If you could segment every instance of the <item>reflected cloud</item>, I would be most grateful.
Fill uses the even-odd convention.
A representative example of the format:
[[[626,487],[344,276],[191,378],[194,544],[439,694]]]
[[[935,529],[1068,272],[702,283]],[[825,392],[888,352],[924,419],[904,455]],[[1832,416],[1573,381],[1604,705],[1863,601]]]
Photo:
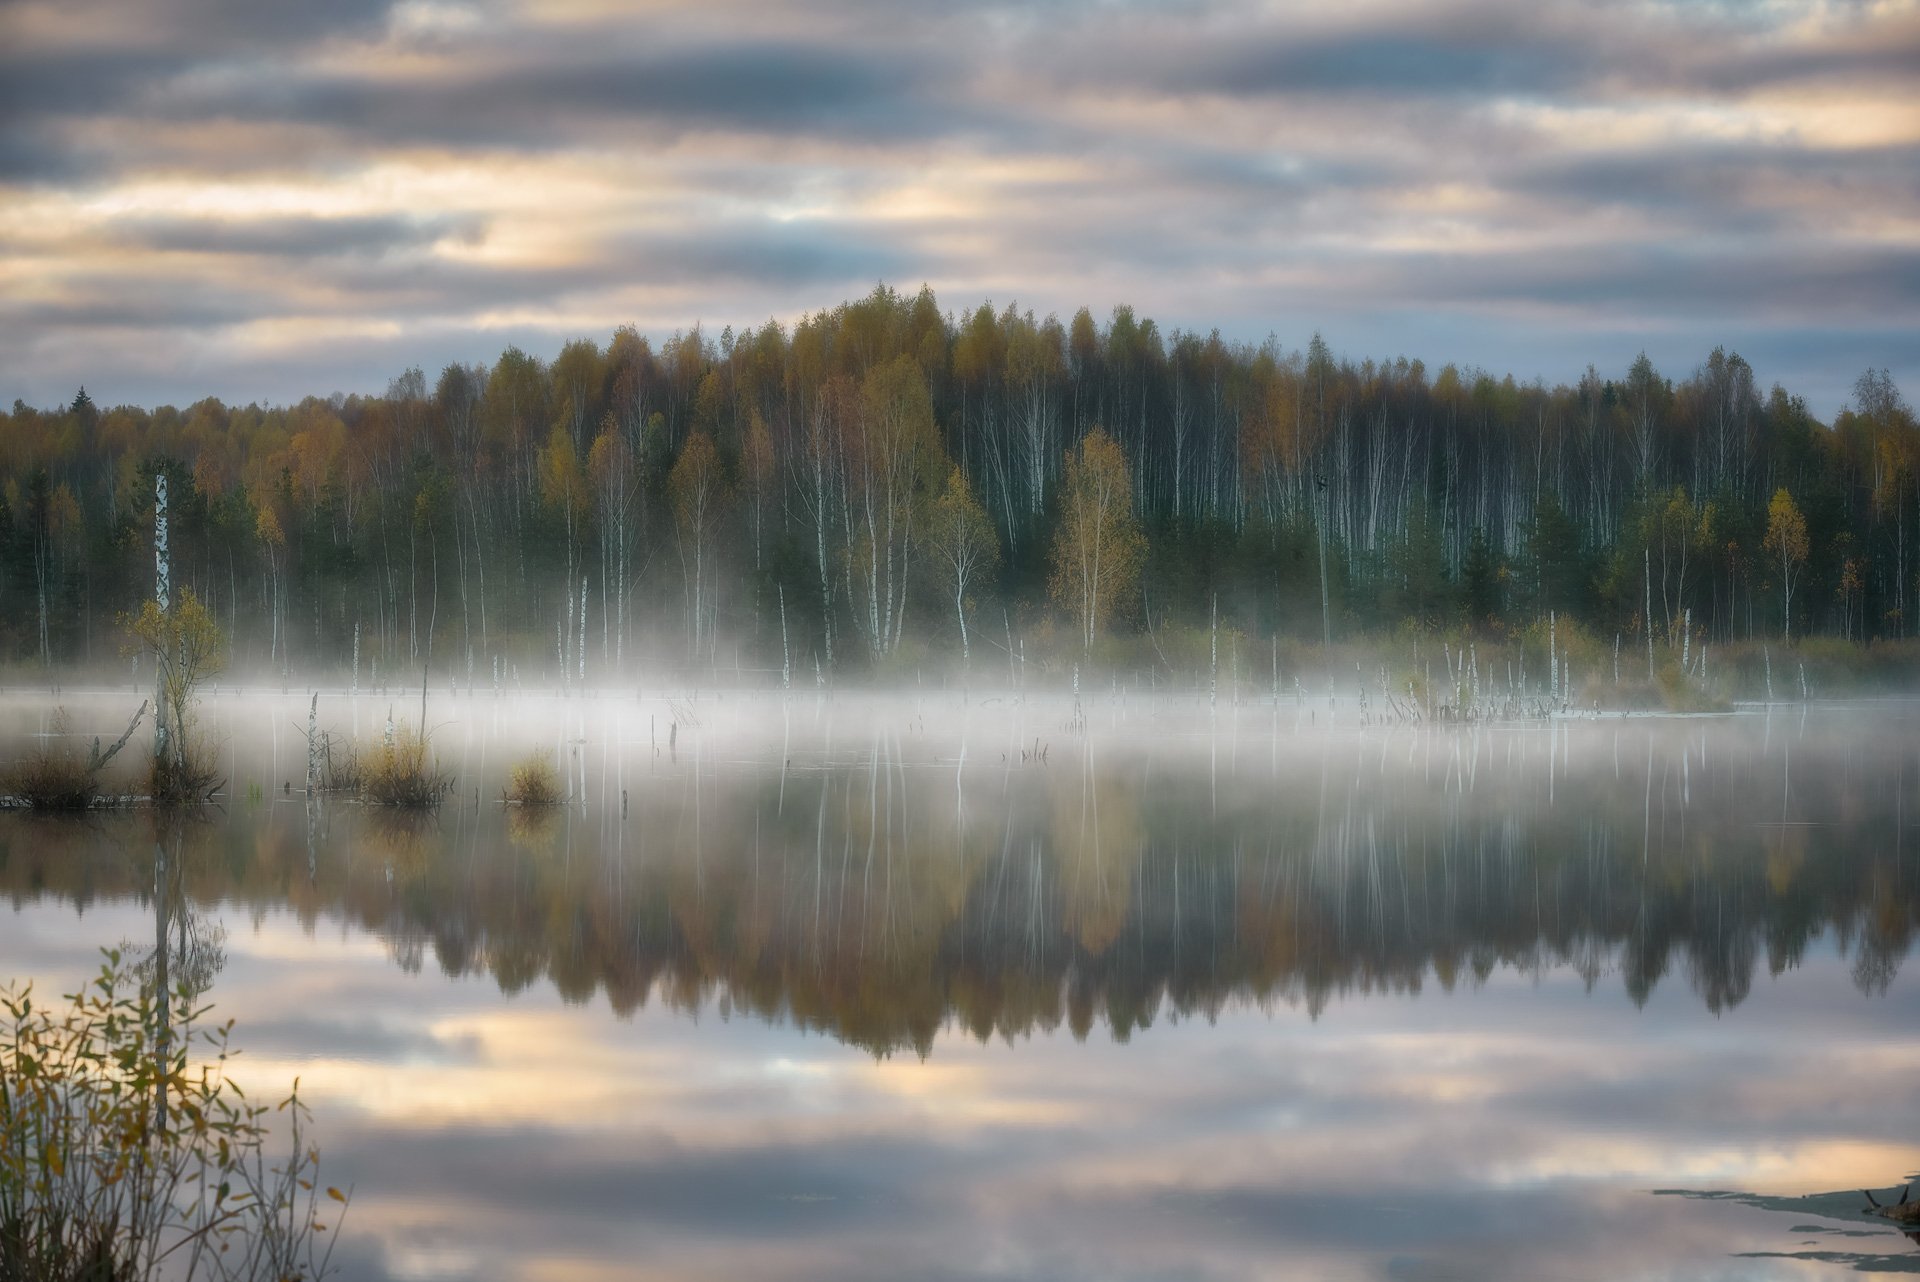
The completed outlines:
[[[308,1062],[316,1047],[325,1047],[328,1055],[351,1061],[451,1065],[474,1063],[484,1054],[479,1040],[469,1035],[445,1035],[439,1030],[393,1025],[366,1019],[288,1016],[250,1020],[245,1031],[249,1061]]]

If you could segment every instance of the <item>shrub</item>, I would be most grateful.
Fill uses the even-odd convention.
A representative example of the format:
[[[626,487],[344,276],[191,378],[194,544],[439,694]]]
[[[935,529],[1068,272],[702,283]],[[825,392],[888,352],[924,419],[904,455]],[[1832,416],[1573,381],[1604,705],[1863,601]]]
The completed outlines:
[[[149,774],[149,793],[156,801],[198,803],[208,800],[225,782],[214,762],[216,757],[199,738],[182,732],[177,727],[173,732],[177,747],[163,756],[152,759]]]
[[[559,804],[562,800],[562,789],[550,749],[541,748],[511,768],[506,800],[514,804],[536,806]]]
[[[22,760],[0,782],[0,792],[14,798],[29,808],[43,810],[82,810],[93,806],[98,796],[96,773],[68,749],[58,750],[43,748]]]
[[[1613,636],[1602,638],[1570,616],[1562,613],[1553,620],[1544,614],[1531,622],[1517,636],[1517,653],[1523,662],[1529,689],[1545,690],[1553,678],[1553,660],[1558,659],[1563,680],[1568,680],[1577,691],[1585,691],[1589,685],[1611,684],[1613,668]],[[1576,692],[1575,701],[1584,696]]]
[[[1674,712],[1699,712],[1724,711],[1731,707],[1729,702],[1706,688],[1697,680],[1683,675],[1677,661],[1670,660],[1659,668],[1656,682],[1664,707]]]
[[[154,800],[198,802],[207,799],[221,782],[206,747],[191,733],[198,688],[224,668],[226,640],[210,613],[190,588],[182,588],[171,610],[163,611],[155,600],[145,602],[140,612],[126,621],[136,646],[152,660],[159,678],[157,696],[168,730],[164,758],[153,761],[148,780]]]
[[[83,758],[65,741],[57,749],[49,744],[28,755],[0,779],[0,795],[29,808],[43,810],[84,810],[99,802],[99,777],[105,766],[127,742],[145,714],[144,702],[119,740],[103,752],[97,738]],[[55,711],[50,737],[65,740],[70,735],[70,722],[64,707]]]
[[[109,951],[97,977],[60,1012],[35,1003],[30,985],[0,992],[0,1278],[144,1282],[151,1278],[316,1279],[326,1276],[335,1233],[320,1218],[330,1201],[346,1204],[346,1194],[317,1184],[317,1153],[302,1136],[310,1115],[294,1090],[277,1108],[250,1103],[227,1075],[229,1022],[198,1035],[199,1061],[194,1063],[195,1027],[208,1008],[194,1008],[188,987],[157,996],[115,952]],[[278,1161],[268,1155],[269,1123],[278,1111],[287,1117],[286,1155]]]
[[[451,776],[441,772],[429,758],[429,746],[425,735],[402,724],[386,741],[357,761],[361,769],[361,796],[371,804],[418,807],[437,806],[451,787]]]

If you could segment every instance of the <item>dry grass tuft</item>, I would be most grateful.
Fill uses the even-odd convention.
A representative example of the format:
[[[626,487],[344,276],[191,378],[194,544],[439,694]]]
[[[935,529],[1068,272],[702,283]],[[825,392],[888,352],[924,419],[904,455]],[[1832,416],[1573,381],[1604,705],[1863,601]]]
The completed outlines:
[[[89,809],[98,799],[97,773],[70,750],[41,749],[24,759],[0,781],[0,793],[31,809],[53,811]]]
[[[452,776],[438,769],[436,762],[430,760],[428,740],[419,732],[403,725],[396,729],[391,739],[356,760],[360,773],[361,797],[370,804],[409,807],[436,807],[452,787]]]
[[[511,803],[530,806],[555,805],[563,800],[561,785],[550,750],[542,748],[512,767],[505,799]]]

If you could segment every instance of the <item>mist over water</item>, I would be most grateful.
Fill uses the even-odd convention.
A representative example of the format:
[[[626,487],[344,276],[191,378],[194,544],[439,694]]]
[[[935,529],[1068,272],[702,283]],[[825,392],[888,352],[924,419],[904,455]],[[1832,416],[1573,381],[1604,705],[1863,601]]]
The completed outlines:
[[[1919,1167],[1920,1001],[1905,966],[1920,902],[1908,811],[1920,779],[1920,705],[1903,701],[1782,707],[1705,718],[1601,717],[1454,728],[1376,724],[1352,701],[1087,695],[660,693],[629,690],[566,698],[429,692],[425,724],[454,788],[436,814],[409,815],[305,796],[307,697],[229,691],[202,706],[228,775],[225,804],[177,821],[134,810],[59,821],[0,814],[0,973],[71,990],[102,946],[152,935],[156,848],[173,852],[158,895],[224,930],[224,964],[210,992],[263,1080],[302,1076],[329,1161],[357,1182],[354,1276],[1192,1277],[1802,1277],[1808,1269],[1920,1266],[1913,1244],[1837,1200],[1804,1211],[1649,1195],[1662,1188],[1791,1197],[1897,1183]],[[419,687],[387,696],[322,692],[318,724],[364,744],[419,714]],[[553,752],[569,801],[547,810],[501,805],[508,768],[538,746]],[[63,694],[74,733],[118,735],[128,695]],[[23,743],[52,722],[49,696],[0,702],[0,743]]]

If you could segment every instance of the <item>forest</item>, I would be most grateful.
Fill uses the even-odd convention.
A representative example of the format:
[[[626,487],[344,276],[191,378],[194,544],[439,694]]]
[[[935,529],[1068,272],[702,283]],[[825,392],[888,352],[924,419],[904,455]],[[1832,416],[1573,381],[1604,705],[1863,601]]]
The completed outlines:
[[[510,346],[491,364],[404,369],[381,395],[314,396],[288,406],[101,407],[82,388],[67,406],[0,413],[0,664],[9,672],[127,670],[127,622],[152,592],[155,477],[169,481],[173,576],[226,629],[236,671],[361,680],[426,667],[469,682],[602,682],[639,671],[806,684],[857,674],[882,679],[927,668],[1178,670],[1223,634],[1249,656],[1413,635],[1497,644],[1553,617],[1653,666],[1716,645],[1822,638],[1863,648],[1905,640],[1918,571],[1906,548],[1906,517],[1920,518],[1920,432],[1887,372],[1867,370],[1833,423],[1720,347],[1676,379],[1646,358],[1557,387],[1421,360],[1337,357],[1316,333],[1302,351],[1159,326],[1125,306],[1061,321],[1012,306],[943,313],[931,289],[908,295],[885,287],[785,326],[681,332],[657,345],[632,328],[566,343],[550,362]]]

